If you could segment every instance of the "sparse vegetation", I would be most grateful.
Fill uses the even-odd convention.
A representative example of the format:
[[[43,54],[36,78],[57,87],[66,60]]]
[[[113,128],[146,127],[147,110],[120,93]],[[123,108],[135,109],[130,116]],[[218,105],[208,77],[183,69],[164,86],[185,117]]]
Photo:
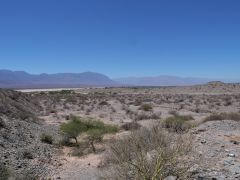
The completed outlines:
[[[90,144],[93,151],[94,152],[96,152],[95,143],[98,142],[102,141],[103,135],[106,134],[116,133],[118,130],[118,128],[116,126],[104,124],[103,122],[95,120],[89,120],[85,122],[86,128],[86,132],[88,136],[87,138]]]
[[[68,95],[76,93],[72,90],[62,90],[60,91],[50,91],[49,94],[52,95]]]
[[[165,128],[166,128],[178,133],[186,131],[190,128],[191,128],[191,123],[190,125],[189,121],[194,119],[193,118],[192,116],[183,116],[177,115],[179,116],[168,117],[170,118],[165,119],[163,124]]]
[[[144,128],[140,130],[134,132],[129,136],[114,143],[110,145],[110,149],[106,157],[108,162],[112,163],[112,168],[107,176],[113,179],[117,178],[122,179],[141,179],[162,180],[169,176],[174,176],[179,177],[182,179],[186,179],[188,175],[187,171],[189,167],[185,160],[184,161],[184,156],[190,155],[191,147],[191,141],[185,137],[178,135],[174,135],[163,131],[158,125],[150,129]]]
[[[145,111],[152,111],[153,109],[152,105],[150,104],[142,104],[140,108],[138,109]]]
[[[7,167],[1,162],[0,163],[0,179],[3,180],[9,180],[10,176],[11,178],[11,173]]]
[[[65,123],[61,125],[60,129],[63,133],[65,137],[65,139],[74,139],[78,144],[78,139],[77,139],[80,134],[84,132],[86,128],[84,123],[80,119],[80,118],[75,117],[71,117],[73,118],[69,123]]]
[[[41,141],[48,144],[53,144],[54,139],[53,139],[52,135],[47,134],[43,133],[41,136]]]
[[[51,171],[55,171],[54,167],[66,166],[55,157],[61,149],[64,157],[78,156],[78,158],[70,157],[79,170],[89,164],[90,171],[86,170],[87,173],[113,169],[111,179],[163,179],[168,175],[175,176],[180,179],[187,179],[187,170],[189,166],[185,161],[197,161],[192,156],[191,151],[184,151],[192,146],[188,138],[189,133],[198,138],[193,138],[194,146],[204,146],[205,150],[200,156],[204,158],[212,150],[210,145],[215,139],[208,139],[209,136],[224,133],[226,129],[235,128],[231,132],[235,137],[226,137],[227,141],[215,143],[225,145],[229,140],[229,145],[234,149],[238,143],[237,125],[240,120],[239,104],[240,100],[239,94],[230,94],[231,88],[215,94],[218,89],[214,89],[214,94],[207,94],[208,90],[201,86],[196,87],[130,88],[80,89],[75,92],[63,92],[23,93],[0,90],[0,155],[11,171],[20,173],[19,178],[27,179],[30,175],[25,176],[25,169],[35,169],[30,177],[43,176]],[[109,122],[119,125],[121,131],[115,135],[105,135],[119,131],[116,126],[105,124]],[[105,152],[109,158],[105,161],[98,162]],[[207,114],[211,114],[203,121],[217,121],[204,124],[201,120]],[[205,170],[200,162],[197,171]],[[236,122],[231,121],[217,122],[219,120],[235,120]],[[74,164],[70,161],[66,161],[66,165]],[[62,137],[61,145],[56,146]],[[219,131],[217,127],[221,126],[224,128]],[[159,122],[159,126],[150,127]],[[59,136],[59,127],[63,136]],[[100,170],[95,167],[106,167]],[[228,170],[226,165],[221,169]],[[187,131],[194,125],[194,129]],[[18,145],[25,146],[18,149]],[[221,92],[227,92],[224,96]],[[223,153],[223,147],[219,152]],[[186,116],[182,114],[192,114]],[[42,121],[37,121],[38,117]],[[215,153],[217,158],[219,153]],[[71,165],[71,170],[75,169]],[[204,92],[204,94],[195,92]],[[229,113],[220,113],[225,111]],[[96,118],[100,118],[99,122]],[[73,116],[78,115],[82,117]]]
[[[25,150],[23,153],[23,158],[26,159],[34,159],[34,156],[32,152],[28,150]]]
[[[108,125],[103,123],[103,122],[96,120],[90,118],[86,119],[81,118],[77,117],[73,117],[72,121],[61,125],[61,130],[67,138],[71,138],[75,139],[76,143],[78,143],[78,139],[77,141],[78,136],[82,133],[86,133],[87,135],[87,139],[89,142],[92,148],[93,152],[96,152],[95,143],[96,142],[100,142],[102,139],[104,134],[108,134],[117,132],[118,130],[118,128],[116,126],[112,125]]]
[[[176,110],[170,110],[168,113],[171,115],[176,116],[180,115],[179,114]]]
[[[150,120],[148,119],[156,120],[161,118],[161,114],[159,112],[159,115],[155,113],[149,112],[151,113],[140,113],[135,115],[135,119],[133,119],[137,121],[146,120]]]
[[[133,130],[137,130],[137,129],[141,128],[141,125],[138,123],[134,121],[133,122],[127,123],[125,123],[125,124],[121,126],[121,128],[127,131]]]
[[[204,122],[210,121],[223,120],[229,120],[240,121],[240,113],[217,113],[213,114],[209,116],[204,119]]]
[[[110,104],[106,101],[101,101],[99,104],[99,106],[106,106]]]

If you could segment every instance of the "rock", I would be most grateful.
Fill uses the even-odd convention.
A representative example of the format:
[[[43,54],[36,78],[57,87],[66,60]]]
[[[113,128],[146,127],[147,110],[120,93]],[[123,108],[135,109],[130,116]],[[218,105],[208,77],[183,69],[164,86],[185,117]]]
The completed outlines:
[[[154,150],[152,151],[147,153],[147,161],[149,162],[153,161],[151,160],[156,157],[158,153],[156,150]]]
[[[169,176],[164,179],[165,180],[177,180],[177,177],[173,176]]]
[[[202,175],[198,175],[197,178],[197,180],[204,180],[205,178],[206,177]]]
[[[207,130],[205,128],[202,128],[198,129],[198,132],[205,132]]]
[[[189,171],[196,174],[198,171],[199,167],[200,166],[196,164],[192,166]]]
[[[240,143],[237,141],[233,140],[229,141],[235,145],[239,145]]]
[[[234,165],[234,163],[230,160],[225,160],[223,164],[225,165],[223,166],[227,166]]]
[[[4,120],[0,117],[0,129],[5,128],[6,128],[6,124]]]
[[[232,153],[228,154],[228,157],[232,157],[232,158],[236,157],[236,155]]]

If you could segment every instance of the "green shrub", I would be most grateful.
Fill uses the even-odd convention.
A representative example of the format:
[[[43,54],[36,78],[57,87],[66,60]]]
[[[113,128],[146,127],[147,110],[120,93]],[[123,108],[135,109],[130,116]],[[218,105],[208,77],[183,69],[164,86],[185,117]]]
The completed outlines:
[[[73,94],[76,93],[72,90],[61,90],[59,93],[63,95]]]
[[[73,117],[72,121],[71,121],[68,123],[62,124],[60,128],[63,133],[64,133],[66,137],[75,139],[78,144],[77,137],[82,134],[80,133],[85,133],[87,134],[87,138],[91,146],[93,151],[95,152],[96,150],[94,143],[102,140],[104,134],[114,133],[118,131],[118,129],[116,126],[112,125],[104,124],[103,122],[89,118],[85,119],[78,117]]]
[[[90,119],[85,122],[85,123],[87,127],[87,133],[90,130],[95,129],[99,129],[103,131],[105,133],[114,133],[118,131],[118,128],[116,126],[112,125],[105,124],[101,121]]]
[[[53,138],[51,135],[47,134],[46,135],[45,133],[41,135],[41,141],[48,144],[53,144],[54,139]]]
[[[86,125],[87,129],[86,132],[88,136],[87,138],[90,144],[93,151],[94,152],[96,152],[95,144],[93,143],[102,141],[104,134],[108,134],[115,133],[119,130],[118,129],[116,126],[112,125],[108,125],[103,123],[103,122],[95,120],[88,120],[90,121],[86,121]]]
[[[68,95],[76,93],[72,90],[62,90],[60,91],[52,91],[48,92],[50,96],[51,95]]]
[[[66,137],[69,139],[75,139],[76,143],[78,143],[77,137],[86,130],[86,126],[85,125],[81,120],[76,117],[72,117],[74,118],[68,123],[65,123],[61,125],[60,129],[65,136]]]
[[[173,130],[175,132],[180,133],[178,132],[183,132],[191,128],[191,126],[189,122],[187,121],[193,120],[193,117],[191,116],[172,116],[174,117],[170,117],[164,120],[164,127],[168,129]]]

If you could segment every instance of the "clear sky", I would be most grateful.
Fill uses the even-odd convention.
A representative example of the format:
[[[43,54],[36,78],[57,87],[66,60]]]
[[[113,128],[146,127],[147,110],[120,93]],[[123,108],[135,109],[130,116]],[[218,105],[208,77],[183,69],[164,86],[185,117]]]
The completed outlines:
[[[197,77],[222,78],[240,78],[240,0],[235,0],[0,0],[0,69],[23,70],[32,73],[80,72],[87,71],[93,71],[103,73],[111,77],[138,76],[173,75]]]

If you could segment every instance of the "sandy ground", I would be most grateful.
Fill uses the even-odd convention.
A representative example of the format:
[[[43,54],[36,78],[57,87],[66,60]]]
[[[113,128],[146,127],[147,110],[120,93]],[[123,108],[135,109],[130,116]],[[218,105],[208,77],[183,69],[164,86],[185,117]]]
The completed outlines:
[[[56,173],[54,173],[52,177],[56,179],[60,178],[64,180],[70,180],[68,179],[75,180],[97,180],[99,176],[98,168],[100,165],[102,161],[102,155],[100,154],[90,154],[86,156],[81,157],[74,157],[69,155],[71,150],[72,149],[64,147],[63,154],[61,157],[63,165],[59,169]]]

